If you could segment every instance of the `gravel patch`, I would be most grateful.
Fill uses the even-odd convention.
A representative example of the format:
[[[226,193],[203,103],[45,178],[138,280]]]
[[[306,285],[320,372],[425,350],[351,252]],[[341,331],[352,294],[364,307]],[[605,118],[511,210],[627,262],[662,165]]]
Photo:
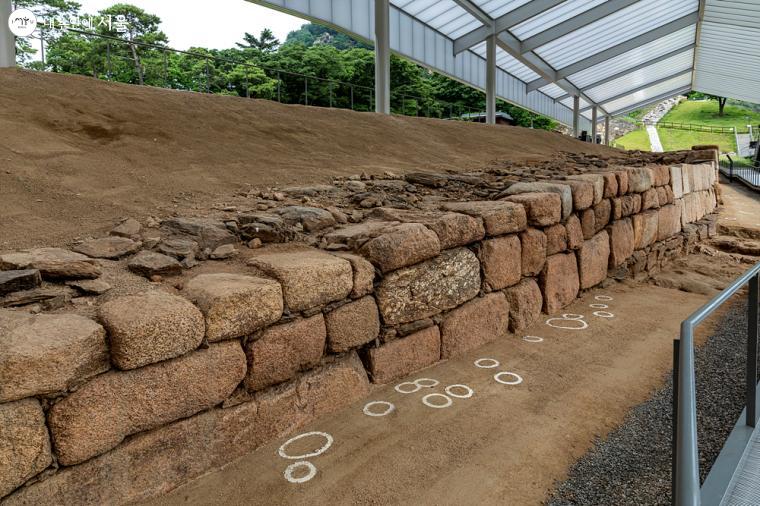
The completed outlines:
[[[632,410],[621,427],[612,432],[605,440],[598,440],[592,449],[573,466],[566,481],[558,485],[547,504],[551,506],[572,505],[669,505],[671,484],[672,394],[672,375],[668,374],[666,385],[645,402]],[[698,423],[701,480],[704,480],[744,406],[744,382],[747,317],[746,312],[746,301],[738,301],[732,304],[708,341],[696,352]]]

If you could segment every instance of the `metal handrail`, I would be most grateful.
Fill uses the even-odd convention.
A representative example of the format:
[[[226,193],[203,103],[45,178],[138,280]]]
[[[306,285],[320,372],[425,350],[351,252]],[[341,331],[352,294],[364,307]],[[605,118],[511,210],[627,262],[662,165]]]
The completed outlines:
[[[697,432],[697,415],[695,359],[693,336],[695,327],[702,322],[745,285],[749,283],[746,397],[746,425],[754,427],[757,421],[756,405],[757,375],[758,315],[760,276],[760,263],[757,263],[720,293],[682,322],[677,367],[678,371],[676,412],[674,418],[676,426],[675,434],[674,475],[675,473],[673,496],[675,506],[697,506],[701,505],[699,470],[699,456]]]

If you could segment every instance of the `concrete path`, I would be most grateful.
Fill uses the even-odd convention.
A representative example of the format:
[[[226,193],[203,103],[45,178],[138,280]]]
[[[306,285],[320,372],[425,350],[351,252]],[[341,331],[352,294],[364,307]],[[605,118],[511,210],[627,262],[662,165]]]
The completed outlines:
[[[651,150],[653,152],[663,152],[664,150],[660,140],[658,132],[655,125],[647,125],[646,128],[650,140]]]
[[[739,156],[746,157],[750,157],[754,155],[753,151],[750,147],[751,138],[750,134],[736,134],[737,150]]]
[[[277,455],[286,438],[274,442],[155,501],[152,505],[209,504],[250,505],[360,505],[413,504],[417,505],[506,504],[522,505],[541,504],[558,480],[563,479],[569,467],[590,448],[592,442],[620,424],[630,408],[647,399],[652,390],[662,385],[672,362],[672,341],[678,334],[680,321],[704,302],[707,297],[649,285],[626,283],[588,293],[563,311],[570,319],[542,320],[524,333],[508,336],[467,355],[429,368],[397,382],[428,378],[440,382],[435,386],[406,394],[397,392],[392,385],[376,387],[369,398],[298,432],[320,431],[329,434],[335,441],[320,455],[298,459],[314,465],[314,477],[302,483],[291,483],[283,476],[288,467],[296,462]],[[286,446],[285,451],[292,456],[313,452],[326,444],[323,436],[311,436]],[[446,386],[463,384],[472,389],[453,387],[450,407],[434,408],[423,404],[424,395],[445,393]],[[395,408],[388,416],[372,417],[362,413],[368,401],[391,402]],[[499,372],[514,373],[524,380],[518,385],[501,384],[493,378]],[[291,479],[307,478],[310,464],[296,464]],[[496,359],[500,365],[487,369],[473,364],[480,358]],[[432,403],[448,403],[440,394],[427,399]],[[516,383],[517,377],[503,373],[498,379]],[[385,406],[376,404],[373,409],[380,413]],[[402,386],[415,391],[414,384]],[[584,316],[580,322],[573,313]]]

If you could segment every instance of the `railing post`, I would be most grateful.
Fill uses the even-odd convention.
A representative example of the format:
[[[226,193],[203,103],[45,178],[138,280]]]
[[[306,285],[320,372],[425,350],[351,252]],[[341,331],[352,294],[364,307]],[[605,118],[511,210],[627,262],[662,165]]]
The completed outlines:
[[[696,400],[696,382],[694,366],[693,323],[687,320],[681,323],[681,340],[679,353],[678,408],[678,420],[676,444],[676,470],[675,505],[680,506],[700,506],[699,461],[697,439]]]
[[[747,362],[746,393],[746,426],[755,427],[757,419],[756,408],[757,364],[758,328],[758,307],[760,272],[750,279],[749,284],[748,307]]]
[[[280,72],[277,72],[277,98],[278,102],[281,102],[281,79]]]
[[[106,60],[107,58],[107,77],[109,81],[112,79],[112,71],[111,50],[111,44],[109,40],[107,43]]]
[[[210,75],[209,60],[210,59],[206,58],[206,67],[205,65],[206,71],[206,92],[210,94]]]
[[[671,504],[675,506],[676,475],[677,477],[677,461],[678,407],[679,359],[680,361],[680,340],[674,339],[673,344],[672,401],[672,430],[671,453]]]
[[[305,105],[308,105],[308,77],[305,77]]]
[[[352,111],[354,108],[354,88],[352,84],[350,87],[350,105]]]
[[[331,81],[328,82],[329,86],[329,107],[332,108],[333,106],[333,82]]]
[[[734,166],[732,158],[727,153],[726,157],[728,158],[729,162],[729,182],[733,184],[733,170]]]
[[[246,98],[250,98],[249,84],[248,77],[248,70],[246,67],[245,74],[245,84],[246,94]]]
[[[163,69],[164,85],[165,87],[169,87],[168,82],[168,59],[167,52],[168,51],[164,50],[162,51],[163,55]]]

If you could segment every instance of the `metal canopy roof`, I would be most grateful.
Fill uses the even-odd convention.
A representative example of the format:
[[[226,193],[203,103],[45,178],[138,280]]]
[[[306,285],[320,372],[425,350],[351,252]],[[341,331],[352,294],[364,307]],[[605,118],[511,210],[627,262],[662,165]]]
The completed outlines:
[[[760,0],[390,0],[390,48],[396,53],[478,89],[485,89],[486,69],[486,38],[496,34],[497,96],[502,99],[571,125],[573,96],[580,96],[581,128],[590,128],[591,108],[597,105],[601,116],[623,114],[638,107],[692,90],[760,103]],[[248,0],[332,27],[371,43],[374,37],[374,0]]]

